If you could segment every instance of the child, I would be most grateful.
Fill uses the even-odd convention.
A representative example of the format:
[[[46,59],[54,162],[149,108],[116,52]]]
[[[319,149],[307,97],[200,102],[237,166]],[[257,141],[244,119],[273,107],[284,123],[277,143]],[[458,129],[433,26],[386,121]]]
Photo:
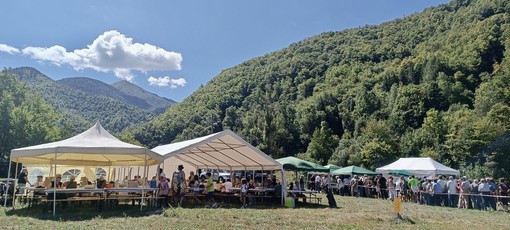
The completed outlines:
[[[168,184],[168,179],[164,177],[160,177],[160,185],[159,196],[163,198],[162,199],[160,205],[161,206],[165,208],[169,207],[168,201],[168,197],[170,189],[169,182]]]
[[[240,199],[243,205],[241,208],[245,208],[247,207],[246,202],[246,197],[248,190],[248,186],[247,182],[245,178],[244,177],[241,181],[241,182]]]

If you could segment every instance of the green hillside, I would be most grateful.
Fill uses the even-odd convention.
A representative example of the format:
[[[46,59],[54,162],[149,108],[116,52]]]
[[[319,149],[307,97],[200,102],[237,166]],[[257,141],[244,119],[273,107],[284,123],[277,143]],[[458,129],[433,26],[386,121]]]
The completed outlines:
[[[474,176],[489,174],[496,176],[510,175],[510,143],[505,138],[510,130],[510,64],[508,59],[510,54],[510,1],[456,0],[447,4],[427,9],[423,12],[382,24],[337,32],[326,32],[291,45],[287,48],[250,60],[224,71],[179,104],[172,107],[161,116],[133,132],[133,138],[150,147],[160,144],[201,136],[229,128],[275,158],[292,155],[311,159],[322,164],[357,165],[374,168],[404,156],[429,156]]]
[[[54,108],[56,112],[62,116],[60,123],[61,127],[65,127],[71,135],[85,130],[99,120],[104,127],[113,132],[119,132],[128,127],[140,124],[148,121],[155,116],[152,112],[137,107],[116,99],[102,95],[99,93],[93,93],[71,87],[64,84],[60,84],[33,68],[27,67],[23,67],[7,70],[11,73],[17,76],[22,82],[26,84],[32,93],[39,95],[49,104]]]

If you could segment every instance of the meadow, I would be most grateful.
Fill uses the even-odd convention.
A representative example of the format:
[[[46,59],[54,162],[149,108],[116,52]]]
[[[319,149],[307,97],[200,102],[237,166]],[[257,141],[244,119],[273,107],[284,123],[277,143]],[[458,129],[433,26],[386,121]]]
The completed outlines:
[[[308,205],[293,209],[281,207],[257,207],[242,209],[237,206],[224,204],[222,208],[212,209],[200,207],[186,206],[182,208],[154,209],[140,212],[139,207],[122,206],[118,209],[104,210],[98,213],[91,209],[83,209],[79,207],[72,207],[55,217],[50,214],[41,212],[40,208],[33,208],[19,207],[13,210],[3,208],[0,212],[0,229],[7,229],[367,229],[506,229],[510,229],[510,214],[499,211],[495,212],[487,212],[449,208],[423,206],[410,203],[403,203],[401,212],[405,220],[398,220],[393,212],[392,202],[375,199],[344,197],[335,196],[339,208],[329,208],[325,205]]]

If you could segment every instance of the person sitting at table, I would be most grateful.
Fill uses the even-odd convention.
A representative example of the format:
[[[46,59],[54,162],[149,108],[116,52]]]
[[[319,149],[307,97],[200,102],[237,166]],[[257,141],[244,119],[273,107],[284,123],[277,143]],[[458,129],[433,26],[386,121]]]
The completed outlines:
[[[32,185],[36,188],[43,188],[45,187],[43,179],[43,175],[38,175],[37,177],[37,181]]]
[[[215,191],[221,191],[221,188],[223,184],[221,180],[217,180],[214,184],[214,187]]]
[[[61,181],[62,177],[61,174],[57,174],[55,179],[51,181],[50,188],[58,188],[56,189],[62,188],[63,183]]]
[[[294,184],[295,183],[291,182],[289,184],[288,190],[294,190]]]
[[[101,189],[106,187],[106,181],[103,176],[100,176],[97,180],[96,182],[97,188],[101,188]]]
[[[242,183],[240,178],[238,177],[236,177],[235,180],[234,187],[239,188],[241,187]]]
[[[232,191],[233,186],[231,180],[229,179],[226,180],[228,181],[224,183],[221,188],[221,192],[224,193],[231,193]]]
[[[66,189],[73,189],[77,188],[77,182],[75,181],[75,177],[73,174],[71,177],[70,175],[70,180],[67,184]]]
[[[45,188],[43,179],[43,175],[38,175],[37,177],[37,181],[32,185],[36,188]],[[46,195],[44,191],[34,191],[34,196]],[[34,199],[34,204],[37,204],[38,199]]]
[[[282,193],[282,186],[280,182],[274,181],[275,184],[276,182],[275,188],[274,186],[275,192],[274,190],[274,195],[278,197],[281,197]]]

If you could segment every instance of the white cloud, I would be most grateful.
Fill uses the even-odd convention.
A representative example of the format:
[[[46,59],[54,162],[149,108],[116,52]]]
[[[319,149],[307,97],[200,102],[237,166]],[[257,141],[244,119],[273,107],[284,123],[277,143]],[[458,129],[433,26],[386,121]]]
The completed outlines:
[[[186,81],[184,78],[172,79],[171,78],[167,76],[163,77],[155,77],[151,76],[147,79],[150,85],[154,85],[162,87],[168,87],[172,88],[181,87],[185,86],[187,82]]]
[[[132,71],[137,70],[143,72],[154,70],[180,70],[182,58],[181,54],[163,49],[150,44],[133,43],[133,39],[125,36],[117,31],[114,30],[105,32],[99,36],[89,45],[84,49],[77,49],[69,53],[64,47],[56,45],[48,48],[42,47],[27,47],[22,50],[22,53],[31,57],[36,60],[47,61],[57,65],[67,64],[78,70],[88,68],[103,72],[113,72],[118,77],[130,81],[134,78]]]
[[[4,44],[0,44],[0,52],[6,52],[10,54],[16,53],[20,53],[20,50],[14,47]]]

